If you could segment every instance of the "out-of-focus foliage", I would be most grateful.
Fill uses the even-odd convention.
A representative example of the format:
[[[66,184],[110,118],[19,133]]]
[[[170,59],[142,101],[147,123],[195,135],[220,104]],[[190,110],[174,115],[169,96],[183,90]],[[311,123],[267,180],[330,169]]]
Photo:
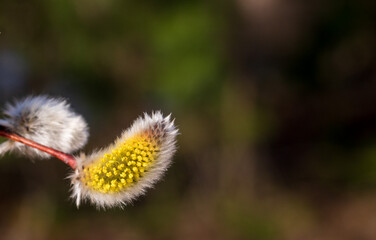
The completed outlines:
[[[41,93],[68,97],[75,110],[85,116],[90,125],[91,137],[85,152],[108,144],[142,112],[156,110],[173,114],[180,129],[179,149],[173,165],[161,183],[129,207],[99,212],[87,204],[78,210],[68,198],[69,184],[66,180],[67,168],[58,161],[31,162],[10,153],[0,159],[0,187],[2,192],[0,200],[0,239],[254,239],[258,240],[303,239],[375,239],[376,163],[376,48],[375,1],[314,1],[308,2],[273,0],[197,1],[62,0],[52,1],[0,1],[0,105],[16,97]]]

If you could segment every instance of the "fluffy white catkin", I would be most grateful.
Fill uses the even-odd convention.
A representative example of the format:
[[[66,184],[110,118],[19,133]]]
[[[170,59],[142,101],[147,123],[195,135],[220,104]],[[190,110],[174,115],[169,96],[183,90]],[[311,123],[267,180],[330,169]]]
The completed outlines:
[[[0,125],[4,126],[14,133],[48,147],[67,153],[71,153],[83,147],[87,143],[88,135],[88,127],[83,117],[75,113],[67,102],[63,99],[52,98],[47,96],[42,95],[40,96],[30,96],[16,102],[7,104],[3,112],[4,118],[0,120]],[[37,149],[9,140],[0,144],[0,154],[10,151],[15,151],[30,157],[48,158],[52,156]]]
[[[86,199],[100,208],[116,206],[122,206],[130,202],[150,188],[159,180],[170,165],[172,157],[176,150],[176,138],[178,131],[170,117],[171,116],[164,117],[160,112],[156,112],[150,115],[146,114],[142,117],[138,118],[129,129],[125,130],[119,138],[112,144],[106,148],[86,156],[81,156],[77,157],[77,168],[70,178],[72,182],[72,197],[75,198],[78,207],[81,201]]]

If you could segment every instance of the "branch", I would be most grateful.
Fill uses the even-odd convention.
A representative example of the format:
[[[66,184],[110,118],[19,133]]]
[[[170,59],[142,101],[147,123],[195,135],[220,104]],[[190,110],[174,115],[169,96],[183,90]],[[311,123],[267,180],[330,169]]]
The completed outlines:
[[[76,161],[73,155],[67,154],[57,150],[40,144],[11,132],[5,127],[0,125],[0,136],[2,136],[11,140],[19,142],[47,153],[61,160],[66,164],[70,166],[72,169],[76,169]]]

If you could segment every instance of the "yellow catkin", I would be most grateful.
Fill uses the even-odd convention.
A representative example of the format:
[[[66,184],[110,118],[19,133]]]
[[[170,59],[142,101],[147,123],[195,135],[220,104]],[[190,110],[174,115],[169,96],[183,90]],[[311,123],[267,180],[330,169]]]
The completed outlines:
[[[84,169],[84,174],[82,180],[85,185],[95,191],[98,191],[102,193],[116,193],[124,191],[127,188],[138,181],[147,172],[150,165],[154,160],[159,150],[155,139],[151,138],[150,135],[140,135],[127,140],[127,141],[120,144],[114,149],[106,154],[101,158],[91,164]]]

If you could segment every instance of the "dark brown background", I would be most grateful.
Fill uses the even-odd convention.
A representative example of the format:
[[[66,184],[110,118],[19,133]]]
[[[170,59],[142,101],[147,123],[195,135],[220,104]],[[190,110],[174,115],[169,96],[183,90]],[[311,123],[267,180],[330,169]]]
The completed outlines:
[[[144,111],[159,110],[173,114],[180,129],[179,146],[173,165],[161,182],[145,196],[126,208],[98,211],[86,204],[77,210],[69,196],[68,168],[55,159],[35,162],[8,153],[0,162],[0,239],[184,239],[325,240],[376,239],[376,50],[375,1],[367,0],[350,1],[244,0],[231,1],[165,0],[138,1],[122,0],[41,0],[0,0],[0,105],[17,97],[41,93],[69,98],[74,109],[89,121],[91,137],[86,152],[109,144]]]

